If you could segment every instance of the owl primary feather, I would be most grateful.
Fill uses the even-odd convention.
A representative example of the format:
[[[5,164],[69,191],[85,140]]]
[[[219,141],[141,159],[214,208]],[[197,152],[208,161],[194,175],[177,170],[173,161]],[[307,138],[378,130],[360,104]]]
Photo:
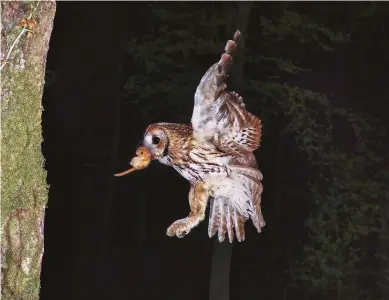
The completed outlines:
[[[132,160],[133,169],[116,175],[120,176],[135,170],[147,167],[152,159],[172,167],[190,182],[189,198],[190,212],[188,216],[173,223],[167,230],[167,235],[181,238],[186,235],[205,218],[205,213],[208,202],[210,203],[208,231],[209,237],[213,237],[217,232],[218,239],[221,243],[228,235],[229,242],[233,242],[235,236],[239,242],[244,241],[245,237],[244,223],[250,218],[258,232],[266,225],[261,211],[262,175],[257,166],[257,162],[253,153],[260,145],[262,124],[258,118],[246,110],[242,97],[236,93],[227,91],[226,79],[232,62],[232,57],[237,48],[237,40],[241,34],[238,30],[234,36],[234,40],[229,40],[226,45],[225,52],[221,57],[220,61],[211,66],[202,78],[195,92],[194,105],[191,124],[155,123],[148,126],[144,133],[143,144],[137,151],[137,157]]]

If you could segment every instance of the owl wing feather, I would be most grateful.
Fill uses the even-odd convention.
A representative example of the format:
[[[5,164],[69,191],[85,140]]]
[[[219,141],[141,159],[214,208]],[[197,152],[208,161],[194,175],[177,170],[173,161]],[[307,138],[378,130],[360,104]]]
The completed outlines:
[[[236,51],[237,45],[236,41],[241,34],[238,30],[234,36],[234,40],[229,40],[226,45],[225,52],[218,63],[216,63],[210,67],[202,78],[196,90],[192,118],[193,136],[200,141],[213,143],[218,149],[228,154],[241,154],[253,151],[259,147],[262,127],[261,122],[258,118],[247,111],[243,102],[243,98],[236,93],[226,91],[227,86],[224,80],[228,77],[227,73],[232,62],[232,55]]]
[[[250,203],[249,207],[253,207],[253,213],[250,213],[250,217],[252,221],[258,232],[261,232],[261,227],[264,227],[265,225],[262,214],[260,205],[261,203],[261,196],[263,191],[263,187],[261,183],[263,177],[262,173],[258,170],[253,168],[242,166],[238,166],[234,165],[236,166],[231,166],[232,170],[233,170],[242,178],[243,184],[250,194],[250,199],[253,203]]]
[[[233,165],[228,166],[231,170],[231,174],[228,178],[224,178],[217,184],[218,188],[210,200],[210,206],[208,230],[209,237],[213,237],[216,233],[221,243],[227,235],[231,243],[235,237],[240,242],[245,240],[244,222],[250,218],[259,233],[265,224],[260,207],[262,188],[262,175],[257,168],[256,160],[252,153],[260,144],[262,126],[260,120],[246,110],[243,98],[236,93],[227,91],[227,85],[225,81],[228,76],[228,72],[232,62],[232,56],[237,48],[237,40],[240,35],[238,30],[234,36],[234,40],[229,40],[226,45],[225,52],[221,57],[220,61],[212,65],[203,76],[196,90],[192,118],[193,137],[200,143],[211,143],[224,153],[234,155]]]

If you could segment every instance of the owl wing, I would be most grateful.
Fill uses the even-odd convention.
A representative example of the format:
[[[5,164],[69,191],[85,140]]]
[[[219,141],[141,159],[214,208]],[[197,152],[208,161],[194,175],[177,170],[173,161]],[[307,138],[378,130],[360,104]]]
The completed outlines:
[[[236,93],[226,91],[227,86],[224,80],[228,77],[227,73],[232,62],[232,56],[237,47],[236,41],[241,32],[237,31],[234,36],[234,40],[229,40],[226,45],[225,52],[218,63],[216,63],[210,67],[202,78],[196,90],[194,101],[194,107],[192,117],[193,136],[200,142],[211,142],[220,150],[228,154],[238,154],[251,152],[259,147],[262,127],[261,122],[258,118],[247,111],[243,102],[243,98]]]
[[[245,237],[244,223],[250,218],[257,231],[261,233],[261,227],[265,227],[265,222],[261,210],[261,196],[263,189],[261,182],[262,178],[262,173],[258,170],[253,168],[242,166],[230,166],[232,172],[230,178],[223,180],[223,183],[210,201],[210,207],[208,229],[209,237],[213,237],[217,231],[219,241],[222,242],[225,238],[226,232],[231,243],[234,237],[234,228],[236,237],[239,242],[244,241]]]

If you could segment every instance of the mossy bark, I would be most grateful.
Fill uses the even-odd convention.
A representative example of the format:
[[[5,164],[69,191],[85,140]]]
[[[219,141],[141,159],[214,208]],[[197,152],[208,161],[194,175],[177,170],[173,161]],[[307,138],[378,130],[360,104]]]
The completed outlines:
[[[44,161],[41,150],[42,135],[41,118],[42,109],[41,102],[43,90],[46,60],[56,7],[55,1],[15,1],[1,3],[1,64],[5,64],[1,71],[1,222],[1,266],[2,270],[1,283],[1,289],[2,299],[7,300],[27,299],[31,300],[39,298],[41,261],[44,248],[43,231],[44,215],[48,192],[48,187],[46,183],[46,173],[43,167]],[[27,37],[27,32],[22,34],[13,49],[12,46],[23,28],[17,25],[23,18],[27,20],[30,16],[36,23]],[[12,47],[12,51],[6,62],[4,59]]]

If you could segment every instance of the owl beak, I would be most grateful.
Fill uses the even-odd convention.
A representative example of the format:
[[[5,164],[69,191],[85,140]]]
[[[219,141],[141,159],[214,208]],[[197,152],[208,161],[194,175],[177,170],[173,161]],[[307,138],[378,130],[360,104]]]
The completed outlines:
[[[139,170],[147,168],[151,161],[151,152],[147,147],[143,146],[142,146],[138,148],[136,152],[136,156],[132,159],[130,163],[133,167],[123,172],[115,174],[114,176],[117,177],[123,176],[137,170]]]

